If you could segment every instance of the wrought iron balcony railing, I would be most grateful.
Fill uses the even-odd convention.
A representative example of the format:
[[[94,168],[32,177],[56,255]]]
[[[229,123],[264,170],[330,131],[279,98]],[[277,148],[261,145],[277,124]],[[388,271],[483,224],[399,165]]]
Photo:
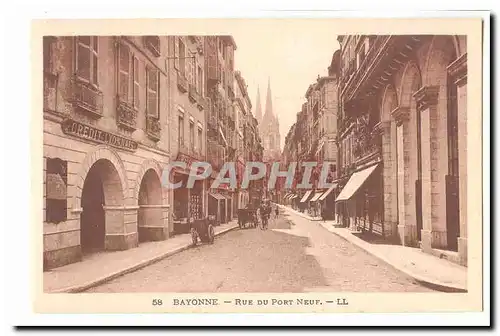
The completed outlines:
[[[94,117],[99,118],[103,116],[103,96],[101,91],[91,84],[82,81],[75,78],[72,84],[72,100],[73,106],[83,112],[85,112]]]
[[[124,101],[118,96],[117,99],[117,121],[118,125],[126,129],[131,130],[135,130],[137,126],[137,118],[138,114],[137,110],[128,103]]]
[[[156,117],[148,116],[146,120],[146,130],[147,134],[151,139],[155,141],[159,141],[161,137],[161,126],[159,121]]]

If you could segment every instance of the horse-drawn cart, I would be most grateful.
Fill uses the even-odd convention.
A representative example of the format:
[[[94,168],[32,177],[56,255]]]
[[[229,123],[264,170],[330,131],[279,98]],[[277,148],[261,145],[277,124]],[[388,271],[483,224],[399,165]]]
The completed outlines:
[[[215,232],[213,224],[208,218],[206,219],[194,220],[191,224],[191,230],[190,228],[192,239],[193,245],[197,245],[199,239],[201,242],[206,243],[213,244],[215,236]]]
[[[258,222],[257,213],[257,209],[249,208],[245,208],[243,209],[238,209],[238,224],[240,228],[245,228],[249,223],[249,226],[253,228],[257,227]]]

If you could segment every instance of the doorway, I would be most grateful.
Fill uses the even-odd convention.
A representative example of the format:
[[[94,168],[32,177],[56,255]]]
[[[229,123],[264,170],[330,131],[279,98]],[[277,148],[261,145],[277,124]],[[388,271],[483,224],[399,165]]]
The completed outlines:
[[[84,182],[81,202],[83,210],[81,216],[81,221],[80,240],[82,252],[84,255],[103,250],[105,245],[105,213],[103,207],[105,203],[103,183],[99,171],[98,166],[94,165],[90,170]]]

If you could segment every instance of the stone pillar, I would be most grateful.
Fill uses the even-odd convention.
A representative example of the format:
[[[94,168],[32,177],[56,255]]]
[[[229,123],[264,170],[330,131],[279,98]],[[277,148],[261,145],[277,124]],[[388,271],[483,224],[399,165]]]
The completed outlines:
[[[461,263],[467,266],[467,54],[463,54],[447,68],[451,76],[454,77],[457,88],[457,102],[458,124],[458,136],[459,158],[459,184],[460,230],[460,236],[458,239],[458,251]]]
[[[125,213],[131,210],[124,206],[103,206],[105,213],[105,250],[125,250],[137,246],[138,242],[138,236],[136,231],[128,233],[126,229],[125,220]]]
[[[148,205],[144,204],[139,206],[138,213],[138,228],[141,241],[159,241],[167,239],[169,236],[169,204]]]
[[[447,244],[446,225],[446,193],[445,176],[447,173],[448,155],[447,151],[446,94],[442,93],[440,98],[439,90],[445,88],[437,86],[424,86],[414,94],[417,104],[417,113],[421,113],[421,141],[422,163],[422,249],[426,252],[431,252],[431,248],[446,248]]]
[[[412,135],[410,129],[410,124],[409,120],[410,110],[408,107],[398,107],[391,113],[395,120],[397,128],[396,144],[397,150],[397,177],[398,220],[398,233],[400,241],[404,246],[416,246],[417,235],[416,228],[415,207],[414,203],[413,188],[411,188],[412,178],[412,168],[410,163],[413,161],[410,147]]]
[[[398,201],[397,178],[397,160],[396,156],[397,146],[395,139],[396,139],[396,127],[395,123],[389,120],[380,123],[377,127],[382,137],[383,182],[384,188],[384,214],[383,225],[384,235],[389,238],[397,238],[398,212]]]

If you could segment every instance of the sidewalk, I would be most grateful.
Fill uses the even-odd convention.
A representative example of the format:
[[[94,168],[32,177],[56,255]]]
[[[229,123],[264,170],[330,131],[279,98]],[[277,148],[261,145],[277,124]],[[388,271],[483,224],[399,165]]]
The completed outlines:
[[[67,265],[47,271],[43,273],[43,284],[44,292],[57,293],[71,293],[80,292],[108,281],[125,274],[132,272],[189,248],[192,245],[191,234],[183,234],[175,236],[164,241],[141,243],[138,247],[123,251],[97,253],[86,257],[83,261]],[[215,227],[215,235],[217,236],[230,231],[238,227],[237,220]]]
[[[467,268],[465,267],[423,252],[418,248],[406,247],[401,245],[379,244],[374,244],[364,240],[353,234],[349,229],[335,227],[335,221],[319,221],[318,224],[322,225],[324,228],[357,246],[411,277],[420,283],[426,286],[437,290],[449,292],[467,292]],[[282,206],[287,212],[298,214],[295,210]]]
[[[304,218],[308,219],[312,221],[318,221],[322,220],[322,218],[318,216],[319,217],[314,217],[296,210],[284,205],[273,203],[273,204],[277,205],[282,208],[287,210],[300,216]]]

